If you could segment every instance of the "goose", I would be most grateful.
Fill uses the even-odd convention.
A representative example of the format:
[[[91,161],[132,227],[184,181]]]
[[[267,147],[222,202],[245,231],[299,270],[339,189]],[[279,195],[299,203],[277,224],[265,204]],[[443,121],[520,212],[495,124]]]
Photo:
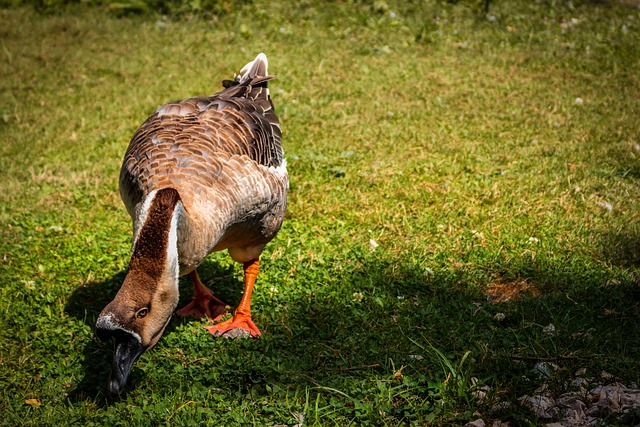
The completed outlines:
[[[262,52],[245,66],[234,79],[222,81],[224,89],[210,96],[194,97],[160,106],[135,132],[126,151],[119,178],[120,195],[133,222],[132,251],[127,273],[119,291],[97,317],[96,332],[101,340],[115,339],[115,347],[108,390],[119,394],[125,386],[130,370],[139,356],[157,343],[169,322],[179,300],[178,278],[187,274],[194,285],[194,300],[176,314],[219,320],[229,308],[202,284],[196,269],[210,253],[226,249],[233,260],[242,264],[244,272],[244,292],[231,318],[206,327],[215,336],[245,336],[258,337],[261,333],[251,318],[250,303],[255,281],[259,271],[259,258],[266,245],[275,237],[283,222],[287,203],[288,175],[282,146],[280,125],[269,95],[268,81],[275,77],[268,74],[268,59]]]

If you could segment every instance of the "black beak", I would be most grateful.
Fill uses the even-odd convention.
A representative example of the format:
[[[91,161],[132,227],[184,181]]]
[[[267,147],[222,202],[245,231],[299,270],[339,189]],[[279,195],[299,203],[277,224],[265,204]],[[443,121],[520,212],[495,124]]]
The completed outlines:
[[[108,385],[108,390],[114,394],[119,394],[125,386],[128,376],[133,365],[140,355],[145,351],[146,347],[142,345],[139,339],[135,336],[127,332],[122,331],[118,331],[114,334],[115,342],[115,347],[112,365],[112,370]]]

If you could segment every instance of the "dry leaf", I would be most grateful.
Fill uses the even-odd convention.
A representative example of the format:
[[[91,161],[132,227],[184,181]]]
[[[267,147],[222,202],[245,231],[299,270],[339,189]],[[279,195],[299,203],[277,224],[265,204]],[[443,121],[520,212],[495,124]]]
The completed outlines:
[[[393,376],[394,380],[402,380],[403,378],[402,370],[404,369],[404,366],[401,367],[393,373]]]
[[[25,404],[30,405],[36,407],[40,407],[42,404],[40,400],[38,399],[26,399],[25,402]]]

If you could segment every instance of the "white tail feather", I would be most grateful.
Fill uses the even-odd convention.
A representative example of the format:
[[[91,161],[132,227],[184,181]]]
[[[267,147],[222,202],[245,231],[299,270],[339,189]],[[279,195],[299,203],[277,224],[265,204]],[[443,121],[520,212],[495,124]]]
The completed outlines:
[[[268,75],[268,61],[267,56],[263,53],[259,53],[254,60],[248,63],[242,68],[238,77],[236,78],[239,83],[243,83],[245,81],[249,78],[255,77],[257,75],[264,76]]]

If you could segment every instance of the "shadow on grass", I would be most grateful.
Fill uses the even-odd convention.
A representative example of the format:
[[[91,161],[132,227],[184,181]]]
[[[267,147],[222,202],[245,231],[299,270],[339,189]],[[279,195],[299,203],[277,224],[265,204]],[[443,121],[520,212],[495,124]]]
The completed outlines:
[[[214,340],[205,330],[194,334],[172,334],[176,327],[191,320],[173,319],[156,350],[158,357],[148,357],[145,362],[155,385],[167,393],[190,392],[190,387],[201,386],[224,393],[252,394],[256,388],[278,385],[284,389],[311,387],[330,387],[353,394],[362,393],[362,383],[368,387],[374,379],[390,380],[399,367],[425,387],[434,379],[446,381],[447,373],[437,356],[428,350],[432,345],[454,362],[469,350],[468,374],[499,384],[517,397],[539,386],[519,379],[529,374],[534,363],[540,360],[552,360],[564,367],[569,375],[578,367],[614,370],[614,375],[638,371],[640,324],[637,320],[639,293],[634,283],[611,283],[604,272],[556,260],[524,260],[487,266],[447,267],[425,269],[408,263],[398,264],[370,256],[355,254],[350,259],[328,263],[322,268],[300,268],[287,283],[275,284],[280,291],[269,293],[269,287],[274,285],[269,272],[261,277],[254,297],[254,319],[265,335],[259,340]],[[85,347],[85,376],[72,395],[75,400],[92,399],[106,406],[110,402],[104,390],[110,369],[111,346],[92,339]],[[105,282],[91,284],[76,291],[67,304],[67,312],[93,326],[97,315],[115,294],[125,274],[119,273]],[[242,285],[232,266],[222,269],[213,262],[206,262],[200,270],[201,278],[224,300],[235,306],[239,300]],[[489,303],[485,289],[496,280],[534,285],[540,292],[499,303]],[[150,387],[149,375],[134,366],[127,389]],[[190,301],[190,284],[183,279],[181,305]],[[277,261],[269,268],[286,272],[290,265]],[[557,333],[544,334],[543,327],[554,323]],[[212,276],[223,278],[211,287]],[[497,312],[505,315],[504,320],[495,320]]]
[[[627,229],[616,232],[611,232],[603,236],[604,255],[611,263],[627,268],[640,268],[640,227],[636,227],[636,231],[629,227]]]
[[[100,343],[95,334],[90,341],[86,344],[83,350],[83,359],[84,377],[69,394],[69,398],[73,401],[91,399],[101,406],[108,405],[108,397],[104,393],[110,372],[110,358],[112,349]],[[125,272],[120,272],[103,282],[92,282],[75,290],[65,305],[65,312],[75,318],[83,321],[94,328],[99,313],[114,297],[125,276]]]
[[[111,362],[113,354],[113,342],[102,343],[94,334],[83,350],[83,356],[84,377],[69,394],[71,401],[82,401],[91,399],[101,406],[107,406],[114,401],[114,397],[109,395],[106,388],[111,369]],[[123,271],[102,282],[92,282],[75,290],[67,302],[65,312],[77,319],[82,320],[94,329],[97,318],[102,309],[114,298],[125,278],[127,271]],[[205,284],[222,300],[232,305],[237,304],[241,297],[242,288],[240,282],[235,278],[232,267],[223,268],[210,261],[206,261],[198,269],[200,275]],[[192,282],[185,277],[180,280],[180,301],[178,307],[186,305],[193,297]],[[176,325],[189,320],[174,316],[163,335],[167,336],[175,330]],[[134,364],[128,383],[136,383],[140,378],[139,371]]]

